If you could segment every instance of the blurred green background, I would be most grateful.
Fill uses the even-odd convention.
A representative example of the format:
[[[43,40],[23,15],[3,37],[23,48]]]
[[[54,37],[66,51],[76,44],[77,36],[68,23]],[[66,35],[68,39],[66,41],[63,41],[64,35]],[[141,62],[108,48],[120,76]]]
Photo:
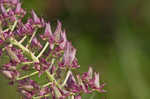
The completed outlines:
[[[44,17],[48,22],[49,20],[54,28],[58,18],[63,24],[63,28],[65,28],[67,32],[68,39],[72,41],[74,46],[76,47],[78,51],[77,55],[81,66],[81,72],[88,71],[88,66],[92,66],[95,70],[101,74],[101,80],[107,83],[105,88],[108,92],[103,95],[95,93],[91,99],[150,99],[150,52],[150,0],[22,0],[23,7],[28,10],[34,9],[38,15]],[[8,82],[4,77],[0,75],[0,99],[20,99],[15,92],[15,87],[8,86]],[[84,95],[82,99],[90,99],[89,96],[91,95]]]

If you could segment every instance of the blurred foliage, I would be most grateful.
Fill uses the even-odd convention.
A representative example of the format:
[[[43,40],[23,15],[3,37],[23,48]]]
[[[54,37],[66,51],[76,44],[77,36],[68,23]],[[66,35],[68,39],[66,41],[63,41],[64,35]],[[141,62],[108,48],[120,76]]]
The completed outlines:
[[[150,1],[148,0],[41,0],[22,0],[24,9],[25,8],[28,10],[33,9],[41,16],[45,18],[46,20],[51,22],[53,27],[55,27],[57,18],[62,21],[63,25],[67,32],[69,40],[72,41],[74,46],[78,49],[78,53],[79,63],[81,64],[81,68],[80,72],[87,71],[89,65],[93,67],[96,71],[101,73],[101,79],[107,83],[106,89],[108,92],[103,95],[94,92],[93,99],[110,99],[150,99],[150,81],[149,77],[150,73],[149,71],[150,67],[150,44],[149,46],[150,38]],[[15,88],[7,85],[8,81],[5,80],[4,77],[0,76],[0,99],[20,99],[15,92]],[[82,99],[90,99],[91,95],[85,95]]]

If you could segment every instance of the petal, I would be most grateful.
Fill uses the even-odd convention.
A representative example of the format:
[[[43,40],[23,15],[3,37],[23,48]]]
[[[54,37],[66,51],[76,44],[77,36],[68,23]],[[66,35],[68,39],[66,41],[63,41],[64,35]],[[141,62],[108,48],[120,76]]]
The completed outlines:
[[[88,74],[89,79],[92,79],[93,75],[93,71],[92,67],[89,67]]]
[[[61,32],[61,37],[62,41],[59,46],[60,46],[61,49],[64,49],[67,41],[66,33],[65,30]]]
[[[34,37],[31,43],[32,43],[32,45],[37,47],[41,49],[42,47],[41,43],[40,43],[36,37]]]
[[[76,50],[71,44],[72,43],[68,42],[66,44],[66,48],[64,52],[64,63],[65,65],[69,65],[70,66],[75,58]]]
[[[31,13],[34,21],[36,24],[40,24],[40,20],[34,11],[33,9],[32,12],[33,13]]]
[[[44,35],[49,37],[53,35],[52,34],[50,23],[46,23],[45,34]]]
[[[53,42],[53,35],[51,29],[50,23],[46,23],[45,25],[46,25],[44,34],[39,36],[44,40],[48,39],[50,43]]]
[[[100,87],[99,78],[99,73],[96,73],[95,71],[94,78],[94,84],[98,89]]]
[[[54,33],[55,41],[58,42],[60,41],[61,32],[62,30],[61,29],[62,25],[60,21],[57,21],[57,25],[58,24],[56,29]]]
[[[3,70],[2,73],[3,74],[8,78],[11,79],[13,78],[13,76],[11,72],[12,71]]]
[[[8,16],[7,12],[3,5],[1,4],[0,6],[2,13],[5,17]]]
[[[19,2],[19,0],[12,0],[10,1],[14,4],[18,4]]]
[[[78,61],[76,57],[72,62],[72,68],[79,68],[80,66],[79,64],[78,66]]]
[[[20,13],[21,9],[21,3],[17,3],[17,4],[16,8],[15,13]]]

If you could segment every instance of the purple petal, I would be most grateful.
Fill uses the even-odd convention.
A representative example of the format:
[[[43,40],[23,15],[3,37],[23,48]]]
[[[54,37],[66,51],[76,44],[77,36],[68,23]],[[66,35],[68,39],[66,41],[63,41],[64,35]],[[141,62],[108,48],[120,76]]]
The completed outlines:
[[[101,87],[100,86],[99,79],[99,73],[96,73],[95,71],[94,79],[94,83],[97,88]]]
[[[57,21],[57,25],[58,24],[56,29],[54,33],[54,37],[56,42],[59,42],[61,37],[61,32],[62,30],[61,29],[62,25],[60,21]]]
[[[50,23],[46,23],[46,26],[45,31],[43,35],[40,35],[40,37],[44,40],[48,39],[51,43],[53,40],[53,35],[51,29]]]
[[[87,83],[83,83],[82,79],[81,79],[80,75],[77,75],[77,78],[82,90],[86,93],[89,93],[88,86],[88,84]]]
[[[11,79],[13,78],[12,72],[11,71],[3,70],[2,73],[3,74],[8,78]]]
[[[67,85],[69,86],[75,83],[76,83],[76,81],[72,73],[71,73],[67,81]]]
[[[79,68],[81,66],[77,64],[79,63],[78,62],[76,57],[72,62],[72,68]]]
[[[42,47],[41,43],[40,43],[36,37],[34,37],[31,43],[32,43],[32,45],[37,47],[41,49]]]
[[[46,26],[44,35],[48,37],[51,37],[52,35],[52,33],[50,23],[46,23]]]
[[[65,65],[71,65],[74,59],[75,59],[76,49],[72,46],[70,42],[67,42],[66,44],[66,48],[64,52],[64,57]]]
[[[15,13],[18,13],[16,14],[20,13],[21,9],[21,3],[17,3],[17,4],[16,8]]]
[[[19,0],[12,0],[10,1],[14,4],[18,4],[19,2]]]
[[[32,11],[32,16],[35,23],[36,24],[40,24],[40,20],[34,11],[33,9]]]
[[[46,26],[44,35],[41,35],[41,37],[43,40],[48,39],[50,47],[50,49],[53,49],[54,47],[54,38],[51,30],[50,23],[46,23]]]
[[[67,39],[65,30],[61,32],[61,35],[62,41],[59,46],[60,46],[61,49],[64,49],[67,42]]]
[[[41,18],[41,23],[43,27],[45,26],[45,22],[43,18]]]
[[[82,78],[82,80],[86,80],[89,81],[93,79],[93,71],[92,67],[89,67],[88,72],[83,73]]]
[[[7,12],[3,5],[1,4],[0,6],[2,13],[5,17],[8,16]]]

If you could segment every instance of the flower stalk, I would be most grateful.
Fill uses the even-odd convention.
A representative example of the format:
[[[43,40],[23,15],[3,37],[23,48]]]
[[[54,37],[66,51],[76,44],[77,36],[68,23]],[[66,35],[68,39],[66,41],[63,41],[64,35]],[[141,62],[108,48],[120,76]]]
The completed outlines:
[[[42,50],[37,57],[37,58],[41,57],[43,53],[44,53],[47,48],[49,44],[49,42],[47,42]]]
[[[26,78],[28,78],[35,75],[39,73],[39,71],[36,71],[32,73],[19,78],[19,77],[15,79],[18,80],[22,80]]]
[[[34,55],[29,49],[25,47],[21,44],[15,39],[14,38],[10,38],[9,40],[11,44],[16,46],[20,48],[21,50],[22,48],[22,51],[29,55],[32,59],[34,62],[39,62],[38,58],[34,56]]]
[[[27,45],[26,46],[27,49],[30,45],[37,32],[37,30],[36,28],[32,35]]]

